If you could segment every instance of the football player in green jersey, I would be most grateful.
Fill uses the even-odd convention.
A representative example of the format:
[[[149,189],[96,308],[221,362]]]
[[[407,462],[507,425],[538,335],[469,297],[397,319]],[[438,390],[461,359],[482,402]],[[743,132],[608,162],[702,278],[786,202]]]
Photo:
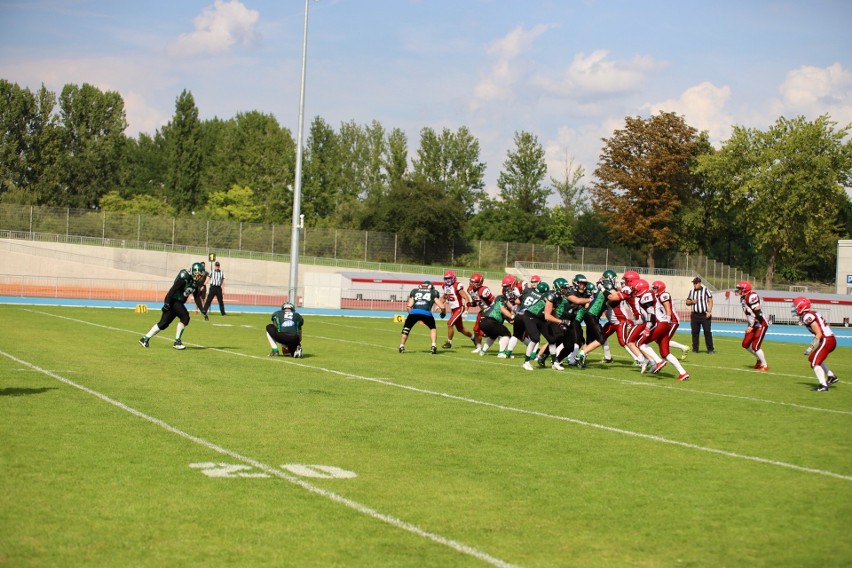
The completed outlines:
[[[164,298],[164,303],[161,309],[162,313],[160,320],[152,327],[148,334],[139,339],[139,343],[145,348],[149,348],[149,340],[161,331],[167,329],[174,319],[179,319],[173,348],[180,350],[186,349],[181,340],[184,330],[191,320],[185,304],[191,295],[197,301],[200,287],[204,279],[204,268],[201,263],[194,263],[190,271],[181,270]]]

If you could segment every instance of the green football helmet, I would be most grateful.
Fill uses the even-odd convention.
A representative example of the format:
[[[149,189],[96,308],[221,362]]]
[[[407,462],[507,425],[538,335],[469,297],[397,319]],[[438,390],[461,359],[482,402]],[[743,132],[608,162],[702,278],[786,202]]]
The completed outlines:
[[[204,266],[199,262],[192,264],[191,269],[191,275],[195,281],[200,282],[204,277],[204,271],[205,273]]]
[[[605,279],[610,280],[614,282],[617,281],[617,274],[614,270],[609,269],[603,272],[603,279]]]
[[[560,277],[561,278],[556,278],[553,283],[555,289],[560,291],[566,288],[568,288],[569,284],[568,280]]]
[[[573,283],[576,285],[582,283],[584,283],[588,285],[588,281],[587,277],[583,274],[577,274],[573,279]]]
[[[282,311],[286,311],[295,312],[295,306],[291,303],[287,302],[287,303],[282,304],[281,309]]]
[[[536,289],[538,293],[542,294],[547,293],[550,289],[549,285],[545,282],[542,281],[537,284]]]

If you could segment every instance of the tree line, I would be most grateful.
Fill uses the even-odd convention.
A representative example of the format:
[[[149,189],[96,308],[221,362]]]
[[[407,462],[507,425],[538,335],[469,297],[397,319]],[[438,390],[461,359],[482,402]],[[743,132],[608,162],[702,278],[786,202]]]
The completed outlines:
[[[677,114],[663,112],[649,117],[626,117],[623,127],[604,140],[593,182],[584,182],[586,171],[567,156],[558,175],[548,175],[543,146],[533,132],[517,131],[498,176],[496,198],[486,193],[479,142],[467,127],[420,130],[419,146],[411,153],[405,132],[386,128],[377,121],[364,125],[349,121],[335,128],[318,116],[310,124],[304,150],[301,211],[308,226],[393,232],[406,244],[428,247],[459,239],[544,243],[558,246],[619,247],[641,254],[652,268],[679,253],[702,253],[766,278],[767,288],[776,280],[833,280],[837,240],[850,237],[852,206],[845,190],[852,185],[851,125],[839,126],[826,115],[813,120],[780,117],[766,130],[734,126],[732,137],[715,150],[706,132],[699,132]],[[104,92],[91,85],[66,85],[58,96],[43,86],[35,92],[0,78],[0,202],[82,208],[157,215],[185,215],[263,223],[287,223],[292,216],[296,145],[293,135],[271,115],[253,110],[228,119],[201,120],[192,94],[185,90],[177,97],[172,119],[158,131],[129,138],[123,100],[118,92]]]

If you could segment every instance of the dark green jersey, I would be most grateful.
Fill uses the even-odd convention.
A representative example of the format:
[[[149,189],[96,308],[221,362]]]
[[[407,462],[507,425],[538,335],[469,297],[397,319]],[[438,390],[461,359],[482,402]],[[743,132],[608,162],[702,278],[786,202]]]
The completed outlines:
[[[526,311],[528,307],[536,303],[540,299],[541,295],[533,287],[528,287],[523,290],[520,296],[519,303],[517,309],[517,313],[522,313]]]
[[[551,301],[553,306],[553,312],[554,316],[560,319],[565,319],[567,312],[571,307],[571,303],[564,298],[561,294],[557,294]]]
[[[573,303],[568,296],[575,296],[579,298],[585,298],[592,297],[588,290],[581,292],[576,285],[569,285],[565,294],[565,298],[566,306],[563,313],[565,317],[564,319],[568,319],[575,318],[581,308],[581,305]]]
[[[543,318],[543,313],[545,306],[547,300],[558,294],[554,291],[549,291],[541,295],[536,292],[537,299],[528,305],[526,311],[531,314],[539,318]],[[522,302],[524,298],[522,293]]]
[[[484,310],[483,317],[491,318],[502,324],[505,318],[501,308],[505,305],[507,306],[508,298],[502,294],[497,296],[496,296],[491,306],[490,306]]]
[[[182,269],[177,276],[171,288],[167,293],[164,303],[179,302],[186,302],[188,298],[197,292],[198,284],[193,278],[191,272]]]
[[[431,313],[435,300],[441,296],[435,288],[417,288],[410,291],[409,298],[414,300],[411,310],[418,310]]]
[[[300,335],[305,321],[301,315],[293,311],[277,310],[272,316],[272,320],[278,332],[288,335]]]

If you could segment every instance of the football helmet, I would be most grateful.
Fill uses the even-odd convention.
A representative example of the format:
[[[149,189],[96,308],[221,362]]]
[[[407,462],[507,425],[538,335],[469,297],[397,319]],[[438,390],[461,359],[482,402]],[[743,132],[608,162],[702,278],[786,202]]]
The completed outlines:
[[[627,271],[622,275],[622,280],[626,285],[631,286],[633,282],[640,279],[639,273],[631,270],[632,271]]]
[[[205,272],[203,264],[199,262],[192,264],[191,269],[191,275],[195,281],[200,282],[204,277],[204,272]]]
[[[287,303],[282,304],[281,309],[282,311],[286,311],[295,312],[295,305],[289,302],[285,302]]]
[[[801,296],[793,300],[794,311],[795,315],[799,315],[800,316],[811,309],[811,303],[809,299],[805,297]]]
[[[419,287],[422,289],[428,289],[432,288],[432,282],[428,280],[426,280],[422,282]]]
[[[588,281],[587,277],[583,274],[578,274],[572,279],[573,284],[577,285],[581,283],[588,285]]]
[[[560,277],[555,279],[553,283],[554,289],[562,291],[568,288],[569,284],[568,280]]]
[[[657,294],[662,294],[666,289],[666,285],[664,282],[657,280],[658,281],[654,281],[651,285],[652,290]]]
[[[539,282],[536,286],[536,291],[541,294],[547,293],[550,289],[550,286],[545,282]]]
[[[478,273],[471,274],[469,281],[471,286],[475,289],[477,289],[482,286],[484,282],[484,278],[482,274]]]
[[[531,283],[534,284],[538,284],[540,281],[541,283],[541,277],[538,275],[533,275],[530,280]]]
[[[639,279],[632,283],[632,288],[635,295],[640,296],[648,291],[650,287],[648,282],[643,279]]]
[[[447,285],[451,285],[455,283],[456,281],[456,275],[454,271],[450,270],[449,270],[445,272],[443,277],[444,281]]]
[[[503,277],[502,282],[501,282],[504,289],[508,287],[514,286],[516,281],[514,277],[510,275],[507,275]]]
[[[752,290],[751,284],[747,281],[740,281],[735,288],[735,295],[745,295],[749,294]]]

